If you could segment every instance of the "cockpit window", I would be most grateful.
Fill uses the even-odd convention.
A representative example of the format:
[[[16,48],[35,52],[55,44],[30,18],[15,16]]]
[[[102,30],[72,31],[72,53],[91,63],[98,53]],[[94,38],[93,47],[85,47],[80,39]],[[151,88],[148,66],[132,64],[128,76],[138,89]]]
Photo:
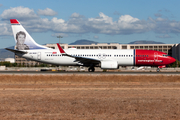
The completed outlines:
[[[165,57],[170,56],[166,54],[167,55],[162,55]]]

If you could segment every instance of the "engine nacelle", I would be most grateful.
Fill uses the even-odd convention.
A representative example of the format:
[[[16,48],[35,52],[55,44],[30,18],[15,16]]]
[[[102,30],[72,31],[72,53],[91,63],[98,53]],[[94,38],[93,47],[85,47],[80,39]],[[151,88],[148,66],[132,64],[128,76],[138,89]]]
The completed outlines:
[[[101,61],[101,69],[118,69],[119,65],[118,67],[118,62],[116,61]]]

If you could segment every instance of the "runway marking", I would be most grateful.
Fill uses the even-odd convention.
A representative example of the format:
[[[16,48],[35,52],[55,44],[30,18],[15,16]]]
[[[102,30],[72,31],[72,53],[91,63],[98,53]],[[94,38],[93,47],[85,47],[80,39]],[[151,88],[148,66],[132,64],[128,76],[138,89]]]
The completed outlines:
[[[140,75],[147,76],[180,76],[180,73],[174,74],[167,73],[159,74],[145,73],[134,73],[128,74],[126,73],[122,74],[124,73],[117,74],[119,73],[113,73],[109,74],[111,73],[105,74],[82,74],[84,73],[77,74],[79,73],[71,74],[72,73],[66,74],[67,73],[59,74],[35,74],[29,73],[31,74],[23,73],[14,73],[16,74],[8,73],[1,73],[0,76],[6,75],[13,76],[48,76],[46,75],[53,76],[74,76],[72,75],[81,76],[115,76],[113,75],[120,76],[128,76],[126,75],[131,76],[142,76]]]
[[[7,90],[14,91],[14,90],[19,91],[23,90],[21,91],[32,91],[30,90],[40,91],[45,90],[52,91],[59,90],[66,91],[70,90],[68,91],[77,90],[180,90],[180,88],[0,88],[0,91]]]
[[[64,72],[48,72],[32,71],[0,71],[0,74],[3,75],[58,75],[62,76],[67,75],[87,75],[85,76],[89,75],[88,76],[94,75],[92,76],[97,75],[97,76],[102,75],[120,75],[120,76],[124,75],[124,76],[128,75],[132,76],[131,75],[135,76],[144,75],[150,76],[148,75],[160,75],[175,76],[180,75],[180,71],[167,71],[163,72],[165,71],[160,72],[150,71],[152,72],[144,71],[129,71],[113,72],[74,72],[70,71],[66,72],[68,71]]]

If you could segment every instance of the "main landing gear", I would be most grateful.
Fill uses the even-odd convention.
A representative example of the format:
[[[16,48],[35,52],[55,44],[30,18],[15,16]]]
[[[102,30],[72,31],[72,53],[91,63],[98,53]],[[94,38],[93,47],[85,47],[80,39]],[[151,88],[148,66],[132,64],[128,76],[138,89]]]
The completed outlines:
[[[88,70],[90,72],[94,72],[95,70],[95,68],[93,67],[89,67]]]

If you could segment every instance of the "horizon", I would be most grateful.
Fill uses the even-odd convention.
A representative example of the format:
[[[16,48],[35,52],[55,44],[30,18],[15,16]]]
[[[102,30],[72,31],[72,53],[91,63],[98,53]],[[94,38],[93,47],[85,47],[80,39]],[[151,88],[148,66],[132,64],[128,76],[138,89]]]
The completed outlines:
[[[149,40],[150,41],[144,40],[136,40],[138,41],[134,41],[127,43],[119,43],[117,44],[137,44],[135,43],[131,43],[134,42],[155,42],[157,41],[153,41]],[[96,42],[96,41],[89,40],[83,39],[79,40],[77,40],[73,42],[68,44],[69,45],[72,44],[71,45],[75,45],[73,44],[71,43],[74,43],[79,41],[83,41],[81,40],[91,42]],[[157,43],[159,42],[155,43],[151,43],[154,44],[167,44],[162,42]],[[47,43],[43,44],[40,45],[54,44],[57,44],[55,43]],[[97,42],[98,45],[99,44],[104,44],[102,43],[104,42],[99,43],[101,42]],[[16,45],[7,47],[8,48],[13,47]],[[112,44],[110,43],[104,43],[105,44]],[[141,43],[144,44],[150,44],[148,43]],[[60,43],[62,44],[66,44],[68,43]],[[79,44],[82,45],[87,45],[85,44]],[[117,42],[112,42],[114,43],[118,43]],[[1,49],[6,49],[4,48],[0,48]]]

